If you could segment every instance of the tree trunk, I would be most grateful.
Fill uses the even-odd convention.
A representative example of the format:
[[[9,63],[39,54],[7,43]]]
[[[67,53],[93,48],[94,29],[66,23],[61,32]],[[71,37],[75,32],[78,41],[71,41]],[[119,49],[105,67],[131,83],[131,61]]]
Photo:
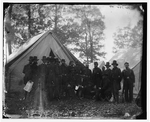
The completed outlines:
[[[85,32],[86,36],[85,36],[86,48],[86,54],[87,60],[87,64],[89,64],[89,60],[88,53],[88,43],[87,36],[87,32]]]
[[[31,36],[31,14],[30,3],[28,6],[28,40]]]
[[[90,58],[91,56],[91,64],[93,61],[93,42],[91,34],[91,27],[90,22],[88,22],[89,32],[90,45],[91,51]]]
[[[58,18],[58,14],[57,16],[58,12],[58,9],[56,4],[55,6],[55,17],[54,24],[55,22],[54,29],[55,33],[57,33],[57,28]]]

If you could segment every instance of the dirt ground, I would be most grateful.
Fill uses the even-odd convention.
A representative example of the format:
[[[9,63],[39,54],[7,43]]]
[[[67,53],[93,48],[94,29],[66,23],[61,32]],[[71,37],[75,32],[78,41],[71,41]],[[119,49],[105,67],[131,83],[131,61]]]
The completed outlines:
[[[5,104],[3,108],[3,115],[13,118],[39,118],[58,119],[65,119],[63,118],[72,119],[131,119],[133,116],[138,114],[142,112],[141,108],[138,107],[134,102],[129,104],[130,103],[121,103],[117,104],[109,102],[96,101],[89,99],[81,99],[83,100],[77,99],[67,100],[51,101],[48,106],[49,107],[45,108],[44,113],[43,115],[39,115],[39,113],[35,112],[34,116],[33,114],[31,115],[32,110],[32,106],[29,106],[29,103],[25,102],[27,101],[22,100],[22,98],[19,94],[15,93],[16,94],[12,94],[6,95],[6,100]],[[124,116],[126,112],[127,113],[129,114],[126,116]]]

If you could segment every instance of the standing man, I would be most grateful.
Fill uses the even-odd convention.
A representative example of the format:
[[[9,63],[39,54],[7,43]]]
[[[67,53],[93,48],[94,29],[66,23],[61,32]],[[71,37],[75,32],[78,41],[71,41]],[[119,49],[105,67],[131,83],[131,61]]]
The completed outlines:
[[[93,74],[93,79],[94,85],[97,87],[95,88],[101,87],[102,81],[102,72],[100,68],[98,68],[98,62],[94,62],[94,67],[93,72],[92,76]]]
[[[123,94],[125,91],[125,101],[131,103],[133,99],[133,88],[135,84],[135,76],[133,70],[129,68],[129,63],[127,62],[125,62],[124,67],[125,65],[125,69],[122,71],[123,85]]]
[[[61,60],[60,71],[60,97],[63,97],[64,93],[68,92],[67,91],[67,66],[65,62],[65,59],[63,59]]]
[[[47,60],[46,56],[43,56],[41,60],[42,60],[42,64],[39,65],[39,80],[40,90],[42,97],[42,103],[43,107],[46,107],[47,105],[47,95],[45,85],[46,81],[47,67]]]
[[[112,74],[111,72],[112,84],[112,90],[114,98],[114,101],[118,103],[119,103],[119,91],[121,88],[121,87],[120,83],[122,78],[121,75],[121,70],[117,67],[118,65],[117,61],[115,59],[112,64],[113,65]]]
[[[54,88],[55,84],[55,63],[54,65],[55,60],[54,57],[49,57],[48,60],[49,64],[48,62],[47,68],[47,72],[46,85],[47,92],[49,101],[53,99],[55,96],[54,97],[55,90],[55,86]]]
[[[84,74],[83,85],[84,87],[89,85],[90,83],[91,85],[91,79],[92,73],[90,69],[89,70],[89,65],[86,65],[84,69]]]
[[[60,68],[59,63],[60,63],[58,58],[55,58],[55,60],[54,67],[55,65],[54,70],[55,79],[54,86],[54,90],[55,88],[54,92],[54,96],[56,100],[59,100],[60,98],[60,90],[59,92],[60,88],[60,79],[59,81],[60,77],[59,79],[60,73]]]
[[[69,62],[68,70],[68,74],[67,78],[68,76],[67,83],[68,84],[67,87],[68,91],[67,96],[71,98],[71,100],[74,96],[75,98],[75,92],[74,91],[76,82],[75,79],[75,63],[72,61]]]
[[[102,85],[102,92],[103,92],[102,96],[104,100],[108,101],[111,97],[112,93],[111,95],[111,84],[112,86],[111,79],[111,69],[110,68],[111,66],[109,62],[106,62],[106,66],[105,64],[106,68],[107,69],[103,71]]]
[[[96,93],[95,97],[97,101],[99,98],[99,94],[100,90],[99,90],[102,86],[101,87],[102,83],[102,73],[100,68],[98,68],[98,62],[94,62],[94,67],[92,77],[93,80]]]
[[[24,81],[25,86],[27,82],[32,79],[32,78],[31,74],[32,75],[31,71],[32,73],[31,66],[33,61],[33,57],[31,55],[29,58],[29,63],[28,64],[24,66],[23,73],[24,75],[25,73],[24,80]],[[25,91],[25,98],[24,99],[28,98],[27,97],[27,93],[29,92]]]

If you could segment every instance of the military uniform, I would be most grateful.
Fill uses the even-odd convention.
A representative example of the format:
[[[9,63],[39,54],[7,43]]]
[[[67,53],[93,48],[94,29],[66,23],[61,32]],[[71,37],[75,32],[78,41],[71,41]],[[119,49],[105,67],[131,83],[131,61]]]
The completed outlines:
[[[55,83],[55,77],[56,79],[55,74],[55,70],[54,72],[55,68],[54,59],[53,58],[49,58],[50,62],[47,66],[47,74],[46,83],[46,87],[48,94],[48,99],[51,100],[54,98]]]
[[[93,69],[92,79],[93,77],[94,86],[95,84],[97,88],[100,87],[101,87],[102,81],[102,73],[100,68],[96,67]]]
[[[104,71],[103,70],[102,77],[103,77],[102,80],[102,91],[101,89],[102,93],[102,98],[106,100],[109,100],[111,97],[111,84],[112,86],[111,79],[111,70],[112,69],[108,68]],[[107,63],[105,64],[110,66],[109,63]]]
[[[68,71],[67,75],[68,73],[67,78],[67,92],[68,90],[67,95],[69,98],[70,96],[70,98],[75,96],[75,92],[74,91],[76,83],[75,74],[75,67],[73,66],[73,62],[70,62],[70,66],[69,64],[67,71],[68,69],[67,73]]]
[[[40,86],[38,87],[40,87],[40,91],[42,95],[42,100],[43,104],[42,102],[43,107],[46,107],[48,105],[47,94],[46,86],[45,83],[46,85],[46,80],[47,66],[45,63],[41,63],[43,64],[39,65],[39,80],[38,81]]]
[[[55,79],[54,84],[54,98],[58,100],[60,97],[60,84],[61,86],[60,81],[60,77],[59,79],[60,73],[60,69],[59,62],[58,58],[55,58],[54,71],[54,75]]]
[[[120,83],[122,78],[121,75],[121,71],[118,67],[114,67],[112,70],[111,76],[112,82],[112,90],[114,97],[115,102],[117,102],[118,104],[119,100],[119,91],[121,88],[121,84]],[[116,61],[114,60],[112,64],[113,65],[118,65]]]
[[[135,77],[134,73],[132,69],[128,68],[129,69],[125,69],[122,71],[123,85],[123,89],[125,93],[125,101],[128,102],[132,102],[133,98],[133,86],[134,88],[133,83],[135,83]]]
[[[33,59],[33,63],[31,67],[32,71],[31,75],[32,73],[32,80],[34,83],[32,87],[32,90],[30,92],[30,97],[31,103],[32,104],[33,104],[36,109],[37,104],[36,97],[37,99],[36,91],[38,87],[38,83],[39,77],[38,78],[39,74],[39,71],[37,63],[38,60],[36,56],[34,56]],[[31,105],[29,105],[31,106],[33,105]]]
[[[63,97],[64,93],[68,92],[67,91],[67,66],[65,64],[65,59],[64,61],[63,59],[64,63],[60,65],[60,89],[61,97]]]
[[[89,86],[87,85],[91,84],[91,80],[92,74],[91,70],[89,68],[85,68],[84,71],[84,77],[83,82],[83,86]]]
[[[24,66],[23,73],[25,74],[24,79],[24,83],[26,86],[26,83],[30,80],[32,80],[32,69],[31,69],[33,57],[31,55],[29,59],[30,62],[26,65]],[[27,93],[29,92],[25,91],[25,100],[27,96]]]
[[[98,100],[99,100],[100,96],[99,97],[100,93],[100,89],[102,86],[102,73],[100,68],[98,68],[98,63],[96,62],[94,62],[95,68],[94,66],[92,77],[93,83],[95,87],[94,90],[95,88],[95,99]]]

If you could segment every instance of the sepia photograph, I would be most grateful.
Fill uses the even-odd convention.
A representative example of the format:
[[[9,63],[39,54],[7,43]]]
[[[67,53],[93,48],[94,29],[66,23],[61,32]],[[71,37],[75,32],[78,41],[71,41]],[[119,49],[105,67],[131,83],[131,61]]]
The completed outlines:
[[[3,52],[2,63],[3,61],[2,82],[2,113],[3,119],[55,119],[92,120],[122,120],[147,119],[147,105],[146,101],[147,95],[146,65],[147,39],[147,2],[119,3],[85,3],[51,3],[41,2],[40,3],[14,2],[3,2],[3,26],[2,30],[3,36],[2,48]]]

